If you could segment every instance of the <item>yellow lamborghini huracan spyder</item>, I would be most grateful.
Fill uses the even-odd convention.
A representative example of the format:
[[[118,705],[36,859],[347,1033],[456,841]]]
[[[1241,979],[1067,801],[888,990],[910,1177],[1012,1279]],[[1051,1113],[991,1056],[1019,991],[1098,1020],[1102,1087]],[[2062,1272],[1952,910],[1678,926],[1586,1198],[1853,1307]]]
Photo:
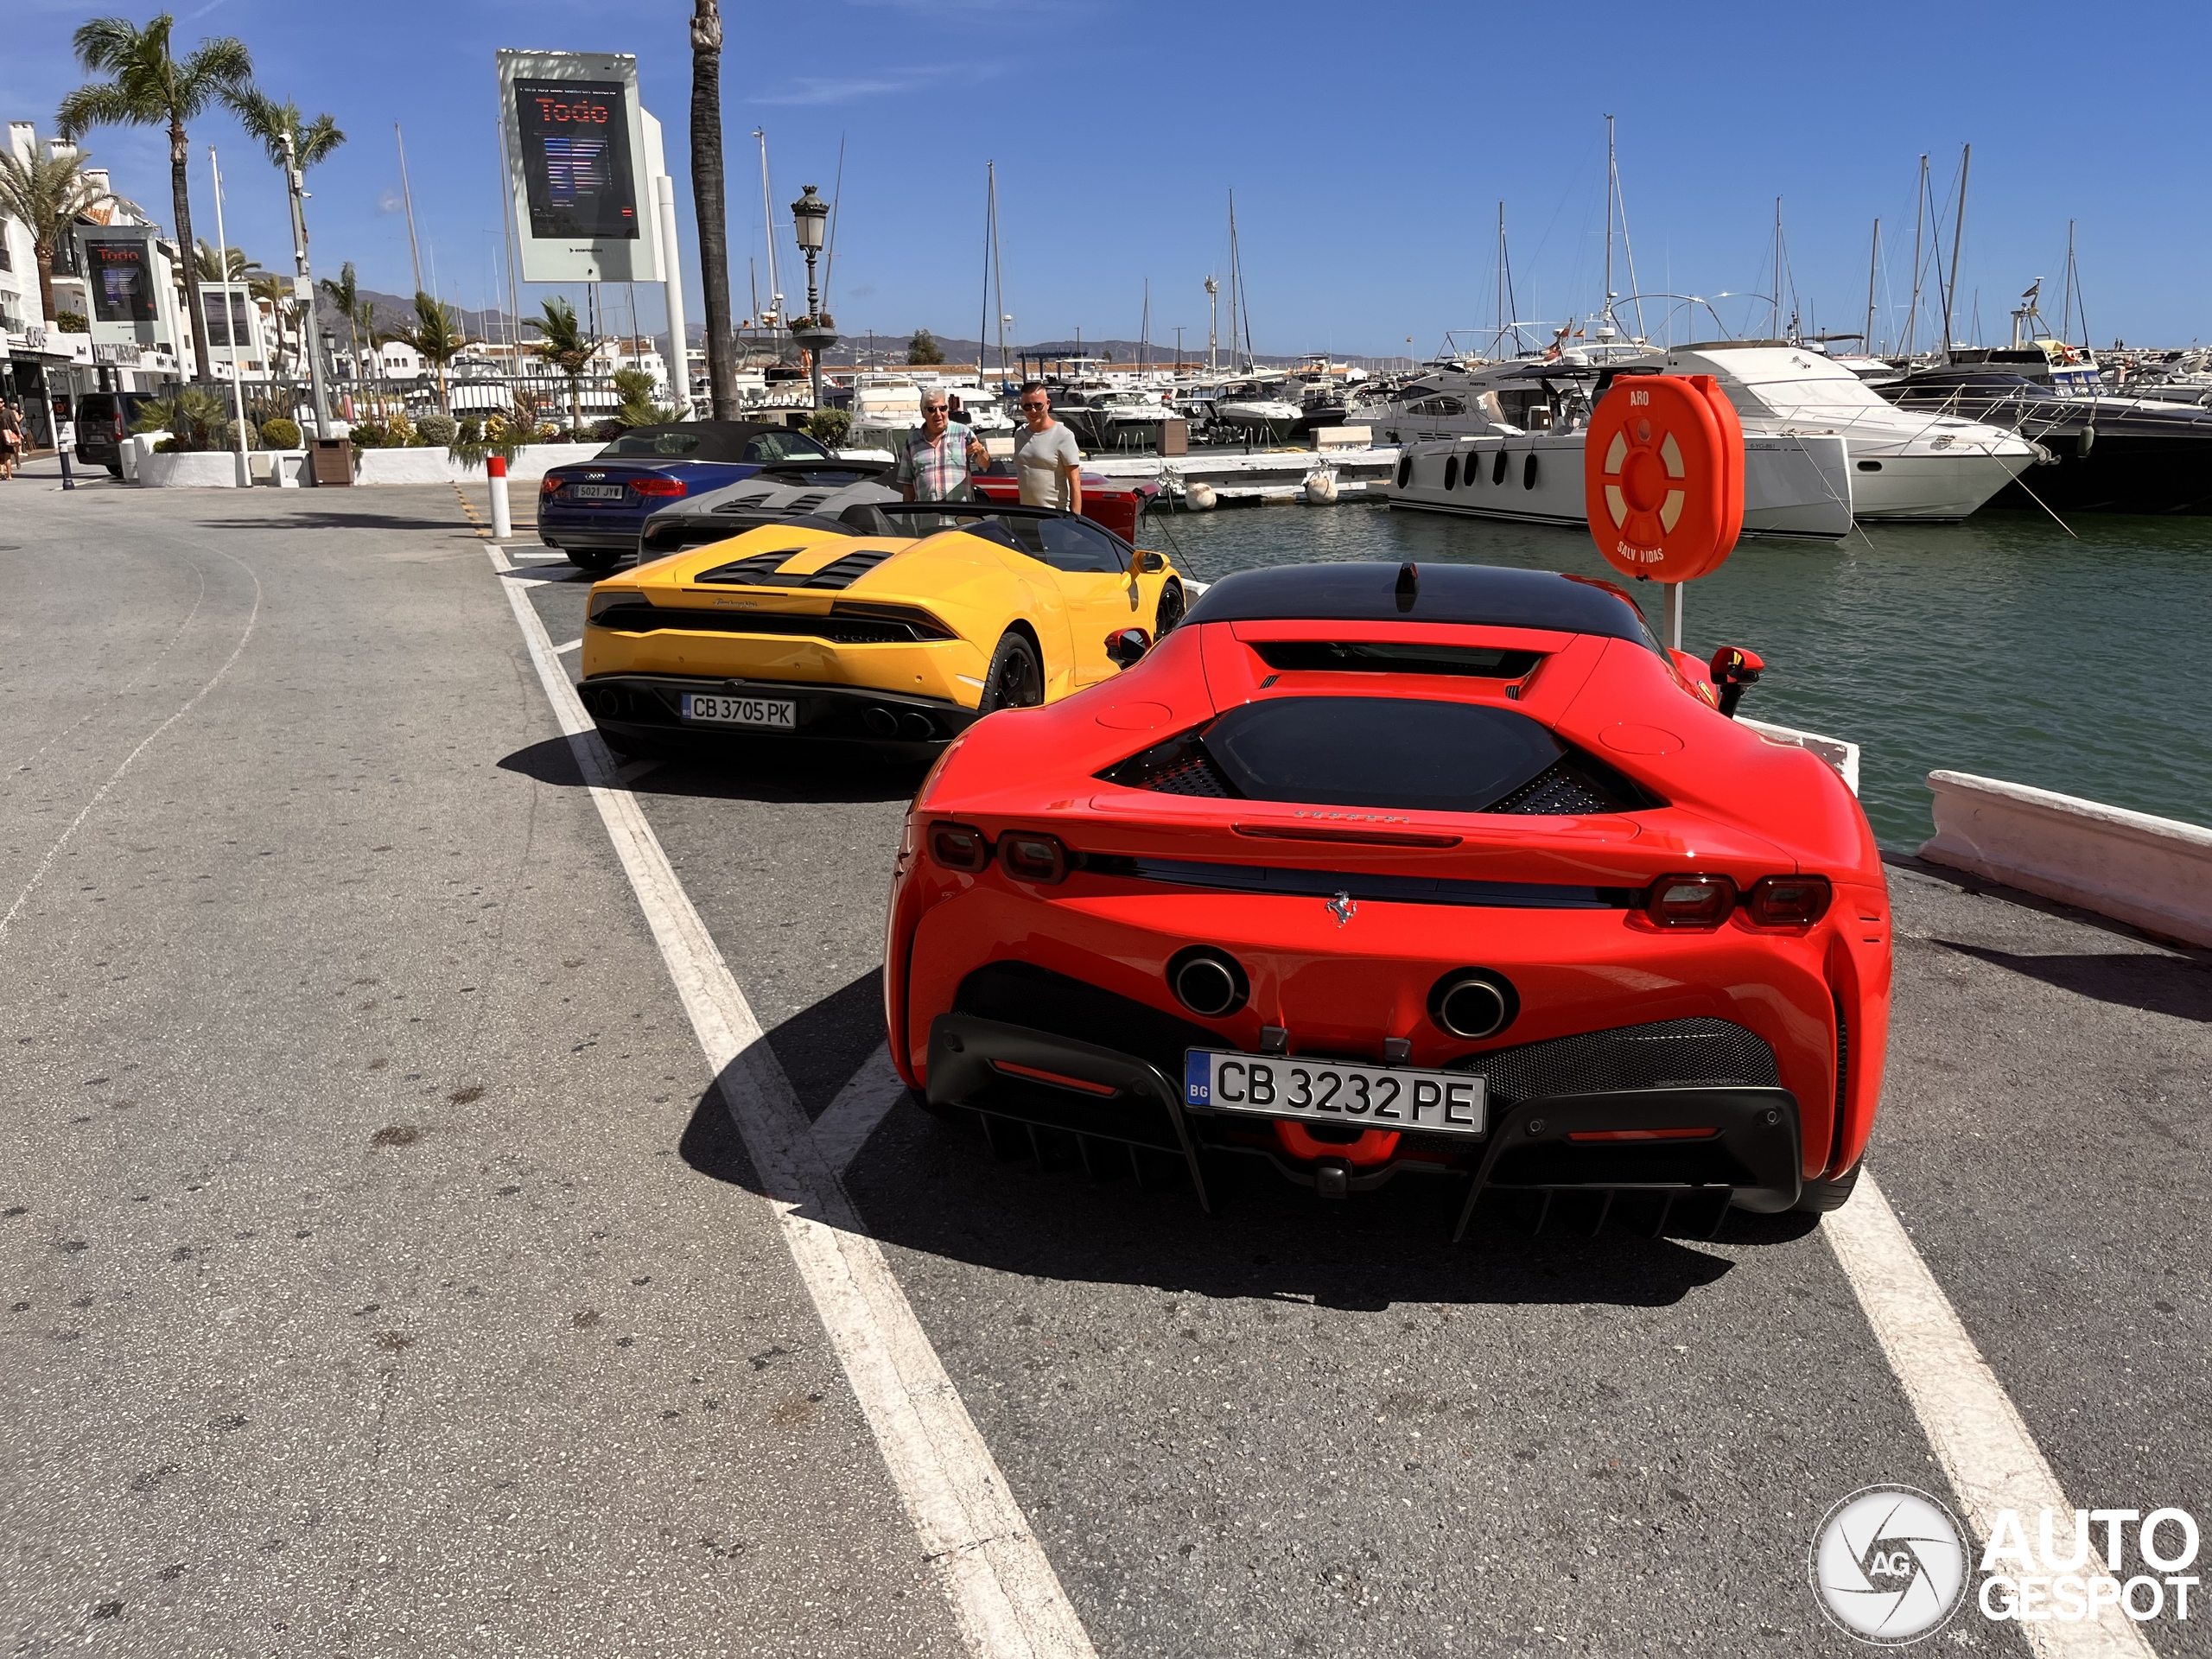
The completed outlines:
[[[1116,675],[1185,612],[1185,582],[1161,554],[1135,550],[1093,521],[1053,510],[963,502],[885,502],[834,518],[803,518],[688,550],[597,583],[591,591],[582,648],[581,696],[609,746],[623,753],[656,753],[686,737],[777,735],[863,744],[922,756],[993,709],[1043,704]]]

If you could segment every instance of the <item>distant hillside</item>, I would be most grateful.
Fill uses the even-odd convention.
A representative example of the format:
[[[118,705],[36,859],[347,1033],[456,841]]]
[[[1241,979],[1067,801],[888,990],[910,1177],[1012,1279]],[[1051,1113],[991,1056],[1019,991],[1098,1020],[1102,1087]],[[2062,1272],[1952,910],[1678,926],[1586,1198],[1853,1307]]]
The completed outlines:
[[[1173,337],[1166,342],[1112,338],[1077,341],[1073,338],[1007,346],[1010,369],[1019,370],[1020,358],[1058,359],[1080,355],[1102,359],[1121,368],[1147,362],[1165,366],[1176,357]],[[868,366],[897,367],[904,363],[909,332],[895,334],[861,334],[844,338],[830,353],[829,366],[843,369],[863,359]],[[373,307],[377,327],[386,331],[410,327],[415,319],[410,298],[361,288],[360,298]],[[457,308],[462,327],[471,340],[505,340],[511,330],[504,308],[476,310]],[[976,364],[978,345],[974,339],[932,333],[948,363]],[[346,339],[346,320],[319,289],[319,325]],[[1192,342],[1186,332],[1183,347],[1184,361],[1201,365],[1205,359],[1203,341]],[[626,305],[602,317],[602,326],[623,333],[628,320]],[[1266,366],[1289,366],[1298,360],[1297,355],[1261,355],[1256,361]],[[1390,360],[1345,355],[1335,359],[1362,367],[1375,367]],[[704,345],[704,325],[693,321],[686,330],[694,348]],[[985,346],[985,365],[995,370],[998,362],[995,341]],[[527,312],[520,337],[526,341],[536,337]],[[655,335],[664,353],[668,345],[664,332]],[[1226,346],[1220,354],[1224,371],[1230,364]]]

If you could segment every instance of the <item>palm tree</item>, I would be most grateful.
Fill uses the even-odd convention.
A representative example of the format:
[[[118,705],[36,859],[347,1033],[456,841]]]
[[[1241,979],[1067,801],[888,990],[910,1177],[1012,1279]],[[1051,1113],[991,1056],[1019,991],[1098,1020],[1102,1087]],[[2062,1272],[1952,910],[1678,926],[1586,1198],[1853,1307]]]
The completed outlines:
[[[219,251],[204,238],[196,242],[194,263],[200,281],[206,283],[238,283],[246,281],[250,275],[259,272],[261,268],[238,248],[232,245]]]
[[[94,126],[141,125],[167,128],[169,143],[176,240],[181,249],[194,246],[188,185],[189,156],[188,124],[205,112],[212,100],[249,86],[251,77],[251,54],[234,36],[205,40],[180,64],[170,54],[174,17],[162,12],[141,29],[124,17],[93,18],[79,26],[72,38],[75,55],[87,75],[108,74],[111,79],[89,83],[62,99],[56,124],[72,139]],[[188,259],[184,274],[194,337],[198,379],[208,378],[206,322],[197,268]]]
[[[354,377],[360,378],[359,296],[354,265],[349,261],[343,264],[340,278],[321,278],[317,285],[324,296],[348,321],[352,344]]]
[[[0,151],[0,219],[14,219],[23,225],[31,236],[40,284],[41,315],[51,322],[57,316],[52,288],[54,257],[80,216],[115,198],[93,186],[82,171],[87,156],[73,148],[53,155],[34,140],[29,161]]]
[[[583,331],[572,305],[564,298],[555,297],[542,302],[543,318],[525,325],[537,329],[542,338],[531,346],[535,354],[566,377],[569,384],[572,432],[581,426],[580,382],[601,343]]]
[[[704,296],[705,342],[712,415],[717,420],[736,419],[738,415],[731,337],[725,183],[719,73],[722,33],[717,0],[696,0],[692,24],[691,168],[700,251],[701,276]],[[688,340],[671,340],[678,389],[688,393]]]
[[[297,102],[289,99],[280,105],[251,86],[226,93],[224,97],[249,135],[262,142],[274,165],[286,166],[285,137],[292,138],[292,161],[303,173],[346,142],[346,135],[337,128],[334,117],[327,112],[317,116],[312,123],[303,123]]]
[[[453,308],[427,293],[418,290],[414,296],[415,322],[397,334],[435,369],[441,410],[450,416],[446,371],[450,361],[468,344],[458,317]]]

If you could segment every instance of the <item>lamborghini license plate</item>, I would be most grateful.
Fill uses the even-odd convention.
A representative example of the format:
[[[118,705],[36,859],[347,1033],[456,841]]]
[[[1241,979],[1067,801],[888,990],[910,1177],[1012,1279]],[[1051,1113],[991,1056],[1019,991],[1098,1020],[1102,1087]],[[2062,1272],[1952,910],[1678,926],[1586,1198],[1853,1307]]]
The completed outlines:
[[[793,730],[796,725],[796,702],[791,700],[711,694],[684,694],[681,700],[681,716],[685,721]]]
[[[1487,1079],[1464,1072],[1378,1067],[1295,1056],[1264,1056],[1194,1049],[1186,1051],[1185,1103],[1190,1109],[1331,1124],[1345,1128],[1410,1130],[1478,1137],[1486,1134]]]

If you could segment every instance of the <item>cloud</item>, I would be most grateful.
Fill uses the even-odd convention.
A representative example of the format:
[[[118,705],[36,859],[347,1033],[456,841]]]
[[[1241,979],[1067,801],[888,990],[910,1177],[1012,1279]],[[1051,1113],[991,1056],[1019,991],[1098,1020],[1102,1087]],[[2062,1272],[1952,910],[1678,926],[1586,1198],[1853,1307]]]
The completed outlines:
[[[843,78],[799,77],[785,84],[783,90],[755,94],[749,101],[762,105],[818,105],[843,103],[860,99],[912,92],[957,75],[970,81],[998,73],[996,65],[972,64],[924,65]]]
[[[848,297],[857,299],[870,297],[875,295],[878,291],[876,285],[868,284],[848,291]]]
[[[384,214],[398,214],[404,211],[404,202],[400,192],[394,188],[387,188],[378,196],[377,207],[378,213]]]

